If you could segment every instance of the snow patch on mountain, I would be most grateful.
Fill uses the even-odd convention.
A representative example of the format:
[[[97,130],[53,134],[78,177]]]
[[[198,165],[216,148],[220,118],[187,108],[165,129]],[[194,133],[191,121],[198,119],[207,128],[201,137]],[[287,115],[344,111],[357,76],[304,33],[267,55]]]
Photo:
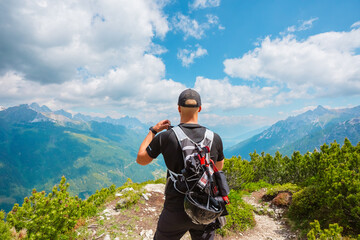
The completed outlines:
[[[36,117],[31,121],[29,121],[33,123],[36,122],[45,122],[50,120],[47,118],[47,117],[40,113],[37,113]]]
[[[81,124],[81,122],[80,121],[76,121],[69,118],[63,115],[57,114],[53,113],[55,112],[51,112],[49,113],[43,113],[49,120],[63,126],[67,124],[65,123]]]
[[[354,118],[350,120],[347,122],[351,125],[355,125],[360,124],[360,118]]]

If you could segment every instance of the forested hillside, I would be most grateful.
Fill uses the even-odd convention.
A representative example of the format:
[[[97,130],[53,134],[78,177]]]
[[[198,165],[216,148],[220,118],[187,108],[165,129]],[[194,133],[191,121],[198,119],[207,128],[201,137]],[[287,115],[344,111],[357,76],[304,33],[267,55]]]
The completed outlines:
[[[22,105],[17,107],[9,108],[0,112],[0,208],[9,211],[16,202],[22,202],[25,196],[28,196],[33,188],[49,191],[63,175],[67,177],[68,181],[71,185],[71,193],[85,199],[97,190],[114,184],[122,185],[128,177],[140,182],[160,176],[163,172],[164,168],[162,161],[157,164],[150,165],[143,168],[138,168],[135,162],[137,152],[142,136],[135,131],[124,126],[98,121],[77,121],[55,114],[48,118],[52,114],[48,108],[43,107],[37,110],[42,112],[38,112],[28,105]]]

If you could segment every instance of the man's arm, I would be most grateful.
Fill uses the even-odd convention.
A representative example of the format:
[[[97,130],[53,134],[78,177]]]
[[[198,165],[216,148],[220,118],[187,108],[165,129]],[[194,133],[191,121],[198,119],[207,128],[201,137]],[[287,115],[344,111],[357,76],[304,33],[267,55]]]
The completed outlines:
[[[218,171],[222,170],[224,163],[224,159],[220,161],[217,161],[215,164],[215,165],[218,170]]]
[[[155,136],[155,134],[151,131],[149,131],[149,132],[141,144],[138,152],[136,162],[141,165],[146,165],[152,162],[153,158],[149,156],[146,150],[147,147],[151,142]],[[153,128],[156,132],[160,132],[165,129],[169,129],[168,128],[170,125],[170,121],[168,120],[162,120],[153,127]]]
[[[136,162],[141,165],[146,165],[150,163],[153,159],[148,154],[146,150],[147,147],[155,136],[155,134],[150,131],[149,132],[141,144],[138,152]]]

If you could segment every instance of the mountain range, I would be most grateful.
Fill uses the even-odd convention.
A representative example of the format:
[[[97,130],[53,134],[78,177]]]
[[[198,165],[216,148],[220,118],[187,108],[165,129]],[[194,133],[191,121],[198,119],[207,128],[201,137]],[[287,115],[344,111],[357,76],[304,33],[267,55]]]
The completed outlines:
[[[64,174],[71,186],[70,193],[85,198],[92,194],[97,190],[114,184],[120,187],[129,177],[135,182],[141,182],[163,176],[166,168],[163,162],[155,160],[153,164],[143,167],[135,163],[137,151],[144,136],[144,124],[137,119],[129,117],[118,119],[93,117],[80,114],[73,115],[63,110],[53,111],[47,107],[34,103],[29,105],[25,104],[0,110],[0,208],[9,211],[15,202],[22,203],[24,196],[29,196],[34,187],[39,191],[43,190],[50,191]]]
[[[79,113],[74,115],[63,110],[53,111],[47,107],[32,103],[6,108],[0,107],[0,208],[9,211],[15,202],[22,203],[24,196],[29,196],[33,188],[49,192],[64,174],[71,186],[69,190],[72,194],[85,198],[97,190],[114,184],[120,187],[129,177],[135,182],[141,182],[159,177],[164,176],[166,169],[163,159],[156,160],[151,164],[144,167],[135,163],[138,148],[147,130],[147,125],[135,118],[127,116],[119,119],[94,117]],[[291,155],[295,150],[304,153],[317,149],[325,143],[329,144],[336,140],[341,145],[346,137],[355,145],[360,141],[360,106],[352,108],[336,109],[329,109],[319,106],[315,109],[280,121],[267,128],[248,133],[241,138],[249,137],[224,151],[227,158],[240,155],[242,158],[249,159],[249,153],[256,151],[273,154],[277,151],[284,155]]]
[[[116,125],[121,125],[133,130],[138,130],[143,131],[141,130],[147,129],[147,125],[143,123],[139,120],[137,118],[126,116],[118,119],[114,119],[108,116],[104,118],[98,117],[94,117],[78,113],[74,115],[62,109],[54,112],[44,105],[40,107],[37,103],[31,103],[28,107],[33,110],[43,115],[47,118],[45,121],[53,121],[58,123],[63,122],[71,122],[75,123],[84,122],[88,122],[92,121],[109,123]]]
[[[298,151],[303,154],[309,151],[311,152],[315,149],[319,149],[324,143],[329,144],[335,141],[341,145],[347,137],[354,146],[360,141],[360,106],[351,108],[335,109],[329,109],[319,106],[316,109],[308,111],[299,115],[290,117],[285,120],[278,121],[267,129],[256,135],[246,140],[242,141],[234,146],[226,149],[225,154],[228,157],[240,155],[242,158],[249,159],[249,154],[255,151],[259,153],[263,152],[273,154],[277,151],[284,155],[291,155],[294,151]]]

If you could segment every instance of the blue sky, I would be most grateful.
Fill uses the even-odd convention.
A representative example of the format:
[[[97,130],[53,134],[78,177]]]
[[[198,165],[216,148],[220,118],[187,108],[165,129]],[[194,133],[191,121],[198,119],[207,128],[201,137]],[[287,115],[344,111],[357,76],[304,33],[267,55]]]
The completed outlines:
[[[335,1],[255,0],[251,1],[233,0],[192,0],[188,1],[172,0],[127,0],[77,1],[65,0],[60,2],[43,0],[29,1],[14,0],[10,2],[0,1],[0,105],[7,107],[23,103],[39,102],[55,110],[62,109],[75,113],[81,112],[93,115],[119,117],[126,115],[134,116],[145,122],[155,122],[168,117],[175,125],[179,120],[176,106],[178,94],[186,88],[195,88],[201,93],[203,100],[203,111],[199,118],[202,124],[214,128],[227,137],[235,137],[247,131],[273,124],[277,121],[322,105],[329,108],[350,107],[360,105],[360,0]]]

